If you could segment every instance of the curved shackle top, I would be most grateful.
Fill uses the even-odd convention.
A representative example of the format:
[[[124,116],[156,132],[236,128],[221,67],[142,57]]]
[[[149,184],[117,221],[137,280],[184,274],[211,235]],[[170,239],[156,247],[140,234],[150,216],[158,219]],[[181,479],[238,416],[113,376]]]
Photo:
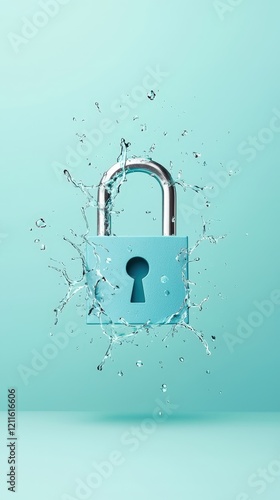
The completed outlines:
[[[154,177],[160,184],[162,191],[162,235],[176,235],[176,191],[172,177],[168,170],[158,163],[141,158],[127,159],[124,167],[120,162],[115,164],[103,175],[98,188],[97,230],[97,235],[107,236],[111,235],[111,220],[109,202],[111,197],[110,188],[115,181],[125,173],[141,172],[146,173]]]

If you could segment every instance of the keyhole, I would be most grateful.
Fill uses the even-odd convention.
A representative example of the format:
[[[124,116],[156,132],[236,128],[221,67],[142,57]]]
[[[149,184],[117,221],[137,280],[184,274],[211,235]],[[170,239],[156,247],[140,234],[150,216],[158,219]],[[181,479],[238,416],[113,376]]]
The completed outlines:
[[[148,274],[149,270],[149,264],[144,258],[140,257],[133,257],[128,261],[126,266],[126,270],[129,276],[134,279],[134,281],[131,298],[130,302],[134,303],[145,302],[145,297],[143,284],[142,279]]]

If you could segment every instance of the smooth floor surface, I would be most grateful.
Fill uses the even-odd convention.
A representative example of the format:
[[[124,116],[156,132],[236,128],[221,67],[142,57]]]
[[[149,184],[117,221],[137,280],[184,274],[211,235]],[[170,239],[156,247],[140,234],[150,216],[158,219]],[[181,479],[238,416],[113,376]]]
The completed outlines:
[[[56,500],[92,499],[105,500],[155,499],[198,500],[253,500],[260,497],[266,500],[278,500],[280,492],[280,415],[276,413],[203,413],[190,415],[177,419],[173,418],[170,408],[149,416],[136,418],[120,417],[81,412],[20,412],[17,416],[17,484],[15,497],[21,500]],[[0,497],[4,500],[11,497],[6,484],[8,450],[6,443],[7,413],[1,412],[0,481]]]

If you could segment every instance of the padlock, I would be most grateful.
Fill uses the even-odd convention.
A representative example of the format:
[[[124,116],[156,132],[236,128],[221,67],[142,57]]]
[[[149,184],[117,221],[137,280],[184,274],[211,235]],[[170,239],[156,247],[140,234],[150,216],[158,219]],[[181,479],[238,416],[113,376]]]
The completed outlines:
[[[124,165],[120,162],[112,166],[103,176],[98,187],[97,226],[97,237],[88,237],[86,252],[87,280],[88,297],[87,302],[87,324],[103,324],[152,325],[169,323],[188,322],[188,309],[187,305],[188,289],[188,238],[176,236],[176,191],[174,182],[168,170],[156,162],[138,158],[127,160]],[[116,181],[132,172],[141,172],[150,174],[158,181],[162,189],[163,218],[162,223],[162,236],[147,237],[143,236],[111,236],[112,187],[116,187]]]

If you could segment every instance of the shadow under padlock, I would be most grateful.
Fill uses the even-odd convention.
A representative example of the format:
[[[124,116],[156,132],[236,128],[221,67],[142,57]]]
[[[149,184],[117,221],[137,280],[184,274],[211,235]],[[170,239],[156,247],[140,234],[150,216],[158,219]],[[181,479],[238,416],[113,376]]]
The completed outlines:
[[[127,323],[128,325],[178,323],[183,316],[185,322],[189,321],[186,302],[187,292],[186,285],[188,277],[188,238],[176,236],[176,192],[173,180],[169,172],[158,163],[144,159],[131,159],[126,161],[125,167],[120,162],[111,167],[103,176],[99,185],[98,194],[97,227],[98,236],[88,238],[86,256],[88,295],[88,305],[87,324]],[[124,168],[126,174],[137,172],[149,173],[159,182],[162,190],[163,210],[162,236],[111,236],[111,191],[113,183],[124,174]]]

